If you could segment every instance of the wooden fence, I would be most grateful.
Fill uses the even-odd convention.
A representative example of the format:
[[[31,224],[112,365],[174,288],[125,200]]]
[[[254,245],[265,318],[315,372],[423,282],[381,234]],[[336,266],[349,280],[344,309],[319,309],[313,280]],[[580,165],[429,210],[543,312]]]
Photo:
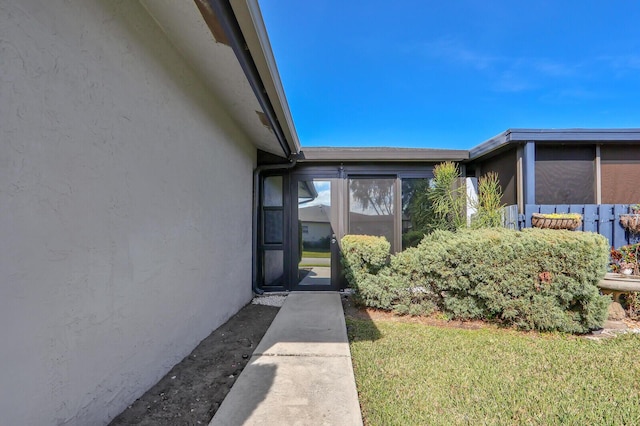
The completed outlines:
[[[640,242],[640,235],[628,232],[620,223],[620,215],[629,213],[629,204],[603,204],[599,205],[591,204],[587,205],[525,205],[525,211],[523,215],[518,214],[517,206],[513,205],[505,207],[503,211],[504,226],[511,229],[520,229],[532,227],[531,218],[533,213],[580,213],[583,217],[582,225],[577,231],[595,232],[604,236],[608,239],[611,246],[618,248],[624,245]]]

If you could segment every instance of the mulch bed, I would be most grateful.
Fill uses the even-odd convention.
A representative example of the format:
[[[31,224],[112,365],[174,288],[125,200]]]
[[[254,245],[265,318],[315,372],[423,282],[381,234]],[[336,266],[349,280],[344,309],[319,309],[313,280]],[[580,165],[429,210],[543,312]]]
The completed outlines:
[[[206,338],[186,357],[155,385],[112,421],[110,425],[207,425],[232,387],[236,379],[248,362],[255,348],[262,338],[279,310],[278,307],[249,304],[243,308],[227,322],[214,331]]]

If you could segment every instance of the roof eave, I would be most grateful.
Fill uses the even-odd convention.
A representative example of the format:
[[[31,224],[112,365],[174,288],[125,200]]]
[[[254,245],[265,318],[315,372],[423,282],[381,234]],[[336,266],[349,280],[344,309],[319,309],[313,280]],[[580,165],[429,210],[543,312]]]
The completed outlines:
[[[474,160],[487,155],[509,144],[516,144],[530,141],[541,142],[561,142],[565,143],[580,142],[612,143],[619,142],[636,142],[640,141],[640,128],[614,129],[587,129],[575,128],[573,129],[509,129],[478,145],[470,150],[470,160]]]
[[[230,3],[246,42],[247,46],[264,86],[267,95],[273,107],[278,123],[272,123],[280,126],[285,136],[288,145],[292,153],[298,153],[301,149],[300,144],[293,120],[282,84],[267,32],[257,0],[231,0]]]
[[[297,162],[369,162],[374,161],[397,162],[430,162],[453,161],[463,161],[469,159],[469,151],[465,150],[425,149],[397,148],[336,148],[321,147],[317,148],[304,148]]]

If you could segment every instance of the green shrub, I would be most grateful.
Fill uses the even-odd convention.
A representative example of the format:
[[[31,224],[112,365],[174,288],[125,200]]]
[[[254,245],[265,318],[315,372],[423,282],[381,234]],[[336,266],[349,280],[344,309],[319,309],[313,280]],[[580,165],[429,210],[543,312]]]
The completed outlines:
[[[399,275],[391,274],[387,267],[390,249],[390,243],[383,237],[379,237],[359,235],[347,235],[341,240],[342,252],[342,262],[345,268],[345,275],[350,285],[355,291],[356,300],[363,305],[379,309],[392,310],[400,314],[418,315],[432,313],[436,306],[432,301],[433,297],[425,289],[416,287]]]
[[[420,231],[416,231],[412,230],[402,234],[402,245],[403,249],[417,246],[424,237],[426,232]]]
[[[462,230],[457,232],[437,231],[425,237],[419,245],[391,257],[389,266],[380,263],[361,268],[362,274],[350,280],[362,302],[370,306],[394,310],[401,313],[427,312],[436,307],[451,318],[494,320],[523,329],[552,330],[576,333],[583,333],[600,327],[606,316],[609,298],[600,295],[597,285],[605,273],[608,260],[608,242],[604,237],[590,233],[537,229],[528,229],[521,232],[499,228],[474,230]],[[362,254],[357,257],[362,261],[368,256]],[[375,258],[381,260],[379,253]]]
[[[385,237],[362,235],[345,235],[341,241],[341,246],[343,254],[343,259],[347,260],[349,264],[348,266],[354,270],[358,271],[362,270],[371,273],[375,273],[387,263],[390,251],[390,244]]]
[[[342,260],[347,280],[356,291],[363,282],[375,279],[377,273],[387,262],[390,251],[390,244],[384,237],[380,237],[363,235],[346,235],[341,239]]]

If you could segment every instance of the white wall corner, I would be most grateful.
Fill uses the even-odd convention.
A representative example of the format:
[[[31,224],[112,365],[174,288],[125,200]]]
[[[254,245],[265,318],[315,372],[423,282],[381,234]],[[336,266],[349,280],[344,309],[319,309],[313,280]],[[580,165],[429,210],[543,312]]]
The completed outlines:
[[[472,217],[476,214],[477,210],[478,200],[478,191],[477,178],[473,177],[466,177],[465,180],[465,184],[467,199],[466,213],[467,219],[467,225],[470,226]]]

